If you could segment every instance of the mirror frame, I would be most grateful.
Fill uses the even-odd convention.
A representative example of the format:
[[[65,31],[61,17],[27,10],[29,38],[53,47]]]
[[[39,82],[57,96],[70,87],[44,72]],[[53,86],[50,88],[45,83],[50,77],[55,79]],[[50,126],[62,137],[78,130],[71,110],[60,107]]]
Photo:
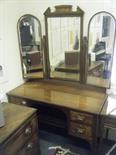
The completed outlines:
[[[25,77],[23,66],[22,51],[21,39],[20,34],[20,22],[25,18],[29,16],[33,18],[37,21],[39,26],[38,29],[39,34],[40,38],[40,51],[43,51],[42,39],[42,35],[41,24],[39,20],[36,16],[29,14],[25,14],[23,15],[19,18],[19,19],[17,23],[17,28],[18,40],[20,55],[21,65],[22,69],[22,73],[23,79],[28,79],[26,80],[31,79],[43,79],[44,77],[44,67],[43,63],[44,59],[44,53],[42,54],[43,62],[42,60],[43,72],[43,77],[39,77],[39,74],[37,78],[35,77],[36,78],[32,77],[27,77],[29,76]]]
[[[111,61],[111,72],[112,70],[113,59],[114,51],[115,42],[116,34],[116,18],[110,13],[106,11],[102,11],[95,13],[90,19],[88,25],[88,29],[87,36],[88,40],[87,51],[88,51],[89,51],[89,37],[90,25],[93,18],[97,15],[101,13],[105,13],[109,15],[114,19],[115,29],[114,36],[113,47],[113,51]],[[88,58],[89,60],[88,56],[88,52],[87,52],[87,59],[85,67],[86,65],[86,72],[87,70],[86,75],[86,83],[87,85],[91,85],[92,84],[88,84],[87,82],[87,78],[88,66]],[[103,88],[107,88],[106,89],[110,88],[111,84],[111,77],[110,75],[109,82],[109,86],[107,87],[104,86],[104,87],[96,85],[92,85],[92,86]]]
[[[48,49],[44,51],[45,58],[46,60],[45,59],[46,63],[45,66],[46,78],[49,79],[56,79],[69,81],[73,81],[82,83],[83,81],[83,68],[84,64],[82,62],[85,62],[83,61],[81,62],[82,58],[83,54],[82,51],[83,53],[82,47],[83,49],[83,39],[82,41],[83,37],[83,19],[84,11],[82,10],[78,7],[77,6],[76,11],[72,11],[72,5],[56,5],[58,6],[53,6],[55,7],[55,11],[52,12],[50,8],[51,7],[48,7],[44,14],[45,18],[45,26],[46,42],[46,49]],[[80,17],[80,61],[81,63],[79,63],[80,67],[80,77],[79,81],[74,80],[70,79],[63,78],[57,77],[50,77],[50,65],[49,52],[48,33],[48,21],[47,23],[48,18],[54,18],[56,17]]]

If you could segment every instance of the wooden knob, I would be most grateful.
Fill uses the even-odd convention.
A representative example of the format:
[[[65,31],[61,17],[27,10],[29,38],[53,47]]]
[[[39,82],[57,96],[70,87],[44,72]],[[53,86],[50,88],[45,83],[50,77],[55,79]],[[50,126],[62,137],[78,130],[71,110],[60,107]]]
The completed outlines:
[[[28,103],[26,101],[22,101],[22,104],[25,105]]]
[[[81,128],[77,129],[77,133],[82,134],[83,134],[85,130],[83,129],[79,129]]]
[[[78,121],[84,121],[85,117],[80,115],[78,115],[77,118]]]
[[[31,142],[27,145],[27,149],[30,150],[33,148],[33,143]]]
[[[28,135],[32,133],[32,129],[30,128],[26,128],[25,130],[25,134]]]

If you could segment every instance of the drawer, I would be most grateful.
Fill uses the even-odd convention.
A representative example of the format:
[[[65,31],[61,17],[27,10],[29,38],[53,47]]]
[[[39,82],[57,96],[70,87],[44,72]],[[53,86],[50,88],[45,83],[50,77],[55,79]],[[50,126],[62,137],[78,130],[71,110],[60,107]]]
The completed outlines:
[[[19,128],[17,132],[13,134],[13,135],[9,140],[8,138],[9,142],[8,141],[7,145],[5,149],[6,154],[8,155],[12,155],[12,154],[14,155],[15,152],[17,152],[17,150],[23,146],[24,146],[25,142],[26,144],[28,140],[36,133],[37,133],[38,129],[38,124],[37,119],[34,115],[34,118],[27,123],[26,126],[22,127]]]
[[[107,116],[106,118],[105,116],[104,122],[104,126],[107,127],[112,128],[116,128],[116,118],[112,116]]]
[[[17,97],[11,96],[8,97],[10,102],[13,103],[21,105],[29,106],[29,100]]]
[[[93,116],[88,114],[78,112],[70,111],[70,120],[75,121],[86,124],[91,125],[93,124]]]
[[[70,122],[69,129],[69,134],[74,136],[77,137],[83,138],[89,140],[93,139],[92,138],[92,127],[85,125],[79,124],[74,122]]]
[[[20,148],[20,149],[17,154],[16,152],[16,155],[40,155],[40,146],[38,138],[38,135],[34,135],[31,139],[31,140],[28,141],[23,147],[24,148]]]

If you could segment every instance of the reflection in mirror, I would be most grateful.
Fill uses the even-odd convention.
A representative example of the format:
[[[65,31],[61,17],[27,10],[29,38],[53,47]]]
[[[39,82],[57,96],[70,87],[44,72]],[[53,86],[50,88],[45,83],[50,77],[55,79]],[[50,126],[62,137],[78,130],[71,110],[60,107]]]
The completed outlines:
[[[57,17],[53,18],[48,18],[48,35],[49,51],[50,67],[51,73],[51,77],[56,77],[60,78],[76,80],[79,81],[79,75],[80,66],[79,62],[80,58],[80,17]]]
[[[82,77],[83,71],[82,73],[83,62],[81,65],[80,60],[82,56],[82,47],[83,27],[83,17],[84,13],[82,9],[79,7],[76,8],[76,11],[72,5],[59,5],[55,7],[53,12],[49,7],[44,13],[45,17],[46,39],[47,38],[47,52],[44,54],[48,56],[47,65],[44,66],[47,71],[47,77],[56,78],[56,79],[72,81],[78,81],[82,82]],[[48,70],[47,70],[47,66],[49,66]]]
[[[41,32],[41,26],[39,20],[35,17],[31,15],[25,15],[21,17],[18,22],[18,31],[19,41],[21,57],[22,65],[23,74],[24,78],[39,78],[43,77],[43,64],[42,66],[43,55],[41,45],[41,37],[42,39]]]
[[[89,37],[88,48],[88,68],[87,79],[87,83],[90,84],[102,87],[108,88],[110,84],[111,72],[112,62],[114,46],[115,30],[115,21],[114,17],[110,15],[111,14],[104,12],[100,12],[102,13],[98,13],[91,18],[89,25],[89,29],[88,33]]]

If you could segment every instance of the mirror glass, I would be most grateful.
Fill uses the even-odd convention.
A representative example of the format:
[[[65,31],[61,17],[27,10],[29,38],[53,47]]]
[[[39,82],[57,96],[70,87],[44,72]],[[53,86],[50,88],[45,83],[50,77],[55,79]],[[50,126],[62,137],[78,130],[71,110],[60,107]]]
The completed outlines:
[[[20,50],[22,65],[22,69],[24,78],[39,78],[43,77],[43,56],[41,44],[42,35],[41,34],[41,26],[39,21],[35,16],[29,15],[25,15],[21,17],[18,22],[18,32],[19,40]]]
[[[110,86],[111,71],[113,54],[114,47],[115,31],[115,21],[113,17],[108,13],[104,12],[100,12],[102,13],[98,13],[91,18],[89,25],[89,29],[88,33],[89,37],[88,46],[88,66],[87,79],[87,83],[89,84],[107,88]]]
[[[48,21],[48,37],[49,51],[50,69],[50,76],[53,77],[68,79],[76,80],[79,81],[80,77],[80,37],[80,17],[56,17],[54,18],[48,18],[47,23]]]
[[[84,11],[79,7],[76,8],[71,5],[58,5],[53,8],[52,9],[48,7],[44,14],[45,16],[45,22],[46,38],[46,42],[47,52],[45,52],[46,57],[49,57],[46,61],[45,69],[47,73],[46,76],[48,78],[53,78],[61,80],[74,81],[78,81],[83,82],[83,75],[82,68],[84,65],[83,61],[81,64],[80,60],[83,54],[82,49],[83,25],[83,19]],[[47,71],[47,67],[48,65],[48,69]]]

